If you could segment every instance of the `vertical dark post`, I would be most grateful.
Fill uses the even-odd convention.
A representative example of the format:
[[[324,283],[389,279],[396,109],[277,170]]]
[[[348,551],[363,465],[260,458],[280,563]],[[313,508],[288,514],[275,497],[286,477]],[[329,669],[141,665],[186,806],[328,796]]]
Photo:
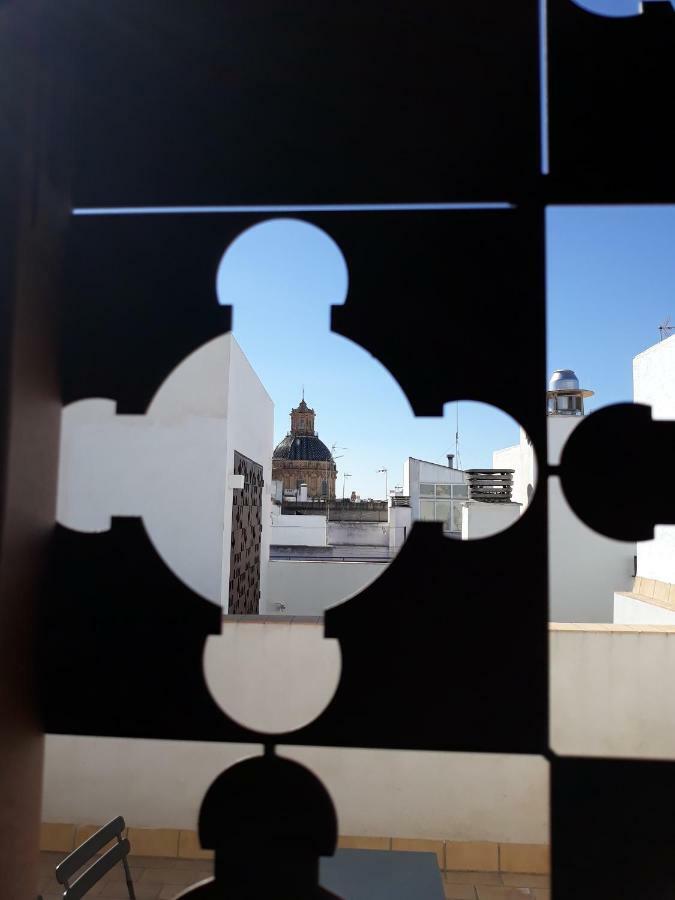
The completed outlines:
[[[4,73],[0,93],[3,135],[0,144],[0,423],[0,793],[0,866],[3,896],[31,900],[37,895],[37,883],[43,744],[33,688],[33,633],[35,600],[48,538],[54,521],[60,404],[50,312],[59,281],[59,251],[67,212],[59,161],[46,142],[46,115],[59,115],[53,104],[60,84],[40,46],[40,30],[43,25],[44,0],[0,3],[0,56]]]

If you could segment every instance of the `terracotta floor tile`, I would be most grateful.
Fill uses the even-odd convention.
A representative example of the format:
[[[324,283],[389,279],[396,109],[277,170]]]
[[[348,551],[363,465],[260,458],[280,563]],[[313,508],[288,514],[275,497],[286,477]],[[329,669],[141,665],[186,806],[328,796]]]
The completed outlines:
[[[168,868],[160,869],[146,868],[139,880],[140,884],[157,883],[164,885],[174,885],[178,886],[190,884],[197,880],[191,871],[184,869]]]
[[[501,877],[504,885],[535,888],[550,888],[550,876],[546,875],[519,873],[502,873]]]
[[[172,857],[168,858],[164,857],[142,856],[129,853],[128,860],[130,866],[138,866],[146,868],[180,868],[183,863],[188,861]]]
[[[445,896],[446,900],[476,900],[476,894],[474,886],[470,884],[452,884],[445,883],[444,886]]]
[[[126,882],[126,875],[123,865],[117,864],[107,872],[103,879],[106,883],[114,881],[123,883]],[[129,866],[131,877],[134,882],[141,877],[146,868],[138,866]]]
[[[178,894],[184,890],[185,888],[174,885],[168,885],[164,887],[160,893],[158,900],[173,900]]]
[[[498,872],[455,871],[454,871],[446,871],[443,876],[445,883],[454,884],[463,884],[502,885],[502,879]]]
[[[172,861],[172,867],[179,869],[186,869],[192,871],[207,871],[212,875],[214,865],[213,860],[203,859],[195,860],[182,858],[178,858]]]
[[[496,886],[492,885],[484,886],[477,886],[477,890],[478,900],[523,900],[523,898],[532,898],[532,894],[529,888],[522,888],[510,886]]]
[[[158,900],[162,888],[161,884],[152,883],[147,885],[138,884],[134,884],[134,891],[136,896],[136,900]],[[125,888],[119,884],[114,883],[105,886],[103,891],[100,896],[100,900],[129,900],[129,895]]]

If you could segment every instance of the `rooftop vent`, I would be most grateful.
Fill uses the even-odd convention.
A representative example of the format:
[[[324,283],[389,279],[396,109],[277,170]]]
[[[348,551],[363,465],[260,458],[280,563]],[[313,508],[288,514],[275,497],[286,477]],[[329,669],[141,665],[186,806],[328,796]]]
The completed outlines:
[[[392,495],[391,500],[391,507],[410,507],[411,505],[409,496],[399,495]]]
[[[547,415],[552,416],[584,416],[584,398],[592,396],[594,392],[580,388],[579,381],[574,371],[570,369],[559,369],[554,371],[549,381],[547,393]]]
[[[469,493],[470,499],[487,503],[511,503],[514,469],[467,469],[466,473],[468,477]]]

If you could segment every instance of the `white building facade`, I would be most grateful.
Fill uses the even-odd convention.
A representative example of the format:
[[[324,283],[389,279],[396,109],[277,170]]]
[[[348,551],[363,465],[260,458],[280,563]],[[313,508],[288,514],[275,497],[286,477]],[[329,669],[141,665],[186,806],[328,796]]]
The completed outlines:
[[[623,624],[662,624],[675,625],[675,525],[655,525],[653,540],[637,543],[637,569],[635,582],[630,591],[619,589],[614,597],[614,621]],[[634,401],[651,407],[653,420],[675,420],[675,335],[648,348],[633,359],[633,387]]]
[[[616,589],[627,590],[632,580],[635,550],[635,543],[616,541],[597,533],[578,518],[565,499],[559,477],[548,478],[549,594],[549,620],[556,622],[613,622],[613,596]],[[521,428],[519,444],[493,452],[493,467],[514,468],[513,500],[522,504],[521,513],[525,513],[536,487],[537,463],[534,449],[525,431]],[[548,463],[557,466],[565,443],[574,429],[583,421],[583,403],[557,415],[554,409],[547,417]],[[566,399],[571,392],[563,390],[559,393]],[[589,392],[578,389],[578,394],[588,396]],[[550,390],[549,395],[558,392]]]

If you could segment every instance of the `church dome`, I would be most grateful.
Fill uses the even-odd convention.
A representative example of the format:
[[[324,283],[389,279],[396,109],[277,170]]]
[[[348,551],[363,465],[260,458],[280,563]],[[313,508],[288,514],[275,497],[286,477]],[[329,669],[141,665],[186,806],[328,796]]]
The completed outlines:
[[[306,461],[333,461],[329,448],[315,435],[295,435],[289,432],[275,448],[273,454],[273,459],[297,460]]]
[[[307,499],[326,498],[334,498],[337,471],[331,451],[319,438],[314,428],[316,411],[308,406],[303,397],[298,405],[290,411],[291,429],[275,448],[272,457],[272,480],[282,482],[284,493],[299,495],[301,488],[305,487]]]

